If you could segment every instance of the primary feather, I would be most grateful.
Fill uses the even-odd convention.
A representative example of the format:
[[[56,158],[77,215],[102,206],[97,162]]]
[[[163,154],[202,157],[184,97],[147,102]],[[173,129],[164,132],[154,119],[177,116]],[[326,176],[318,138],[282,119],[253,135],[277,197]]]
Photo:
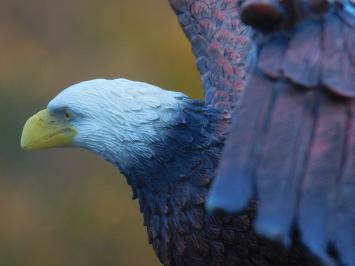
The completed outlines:
[[[355,265],[355,205],[350,203],[355,200],[354,141],[354,109],[355,63],[354,59],[355,31],[355,18],[352,4],[348,1],[339,1],[332,3],[325,1],[285,1],[281,4],[271,0],[245,0],[242,4],[247,7],[248,21],[260,31],[255,36],[258,56],[251,71],[243,100],[239,108],[235,110],[235,119],[219,171],[217,180],[212,191],[209,203],[211,208],[219,208],[232,212],[243,209],[257,195],[258,203],[256,230],[263,235],[273,239],[282,239],[287,245],[295,225],[299,230],[303,241],[313,253],[330,263],[332,255],[328,250],[335,250],[344,264],[350,266]],[[269,19],[269,13],[263,13],[263,19],[253,17],[251,13],[259,14],[262,5],[268,5],[269,9],[284,10],[283,20],[277,21],[267,29],[259,22]]]

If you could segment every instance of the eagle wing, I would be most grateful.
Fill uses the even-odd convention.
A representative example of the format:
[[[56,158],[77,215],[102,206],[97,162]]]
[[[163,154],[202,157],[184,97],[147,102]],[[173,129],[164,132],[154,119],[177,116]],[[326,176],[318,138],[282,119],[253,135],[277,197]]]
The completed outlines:
[[[293,13],[294,24],[290,27],[290,20],[286,25],[268,33],[264,32],[257,45],[257,57],[254,68],[248,74],[248,80],[242,102],[236,109],[233,116],[234,120],[215,182],[209,196],[208,206],[213,209],[221,209],[232,212],[243,210],[254,197],[258,199],[256,230],[267,237],[280,240],[287,244],[291,241],[290,237],[295,225],[299,231],[302,239],[312,252],[326,261],[332,261],[328,247],[333,247],[344,264],[348,266],[355,266],[355,17],[349,1],[342,3],[332,3],[322,15],[317,11],[306,15],[302,13],[298,17]],[[308,10],[294,4],[298,11]],[[308,1],[295,1],[302,4]]]
[[[248,28],[241,22],[239,17],[237,0],[170,0],[170,3],[178,18],[181,26],[191,43],[192,47],[201,76],[205,93],[206,104],[219,108],[230,110],[233,108],[245,86],[245,69],[251,47],[251,43]]]

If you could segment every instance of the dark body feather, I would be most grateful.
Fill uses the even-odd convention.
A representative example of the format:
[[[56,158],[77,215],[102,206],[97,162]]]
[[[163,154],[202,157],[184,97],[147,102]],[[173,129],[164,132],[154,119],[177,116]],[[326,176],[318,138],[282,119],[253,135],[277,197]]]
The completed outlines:
[[[294,265],[317,265],[298,245],[293,248],[291,252],[287,252],[272,242],[262,239],[253,232],[252,221],[254,214],[254,206],[250,208],[242,214],[225,216],[209,215],[205,210],[204,203],[218,163],[223,145],[225,128],[229,125],[229,114],[216,109],[205,107],[203,102],[188,100],[186,97],[184,109],[176,110],[176,122],[172,124],[167,124],[164,130],[165,140],[154,144],[154,157],[141,159],[131,167],[119,166],[132,188],[135,196],[139,201],[140,206],[148,232],[149,240],[161,261],[165,265],[240,265],[244,266],[253,265],[277,265],[281,266]]]
[[[248,81],[245,94],[241,105],[235,112],[235,119],[219,171],[217,180],[212,191],[210,202],[212,207],[232,211],[242,210],[257,194],[258,202],[256,230],[263,235],[272,238],[282,239],[285,243],[289,243],[293,226],[297,225],[303,242],[317,255],[325,261],[331,260],[328,250],[329,246],[335,247],[343,263],[349,266],[355,265],[355,151],[354,147],[355,135],[354,119],[355,91],[355,16],[349,12],[339,3],[330,5],[325,13],[305,8],[306,1],[295,1],[295,10],[286,25],[274,25],[276,29],[256,36],[258,47],[258,56]]]

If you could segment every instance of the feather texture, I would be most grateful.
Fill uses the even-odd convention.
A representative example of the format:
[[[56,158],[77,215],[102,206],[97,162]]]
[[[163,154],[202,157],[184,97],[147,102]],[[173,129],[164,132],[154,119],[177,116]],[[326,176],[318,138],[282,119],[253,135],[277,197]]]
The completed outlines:
[[[308,9],[308,13],[297,14],[307,1],[301,1],[294,5],[297,10],[293,26],[282,24],[273,31],[259,35],[257,61],[247,83],[245,95],[240,107],[235,110],[235,118],[219,170],[217,179],[213,186],[209,201],[209,207],[233,211],[242,210],[252,198],[258,197],[256,230],[266,237],[282,240],[285,244],[290,244],[294,224],[299,229],[302,240],[312,252],[321,258],[324,262],[331,263],[334,259],[328,251],[329,246],[335,247],[342,263],[348,266],[355,266],[355,229],[355,205],[349,204],[355,194],[354,186],[355,174],[352,163],[354,155],[353,144],[353,109],[355,98],[355,49],[355,17],[345,10],[341,3],[332,3],[324,13],[313,13],[313,7]],[[269,96],[264,95],[267,90]]]
[[[206,104],[216,107],[231,110],[236,104],[239,96],[244,89],[245,70],[251,48],[250,35],[249,29],[241,23],[238,13],[238,5],[237,0],[170,0],[170,3],[177,15],[180,23],[186,35],[190,40],[198,68],[201,74],[205,95]]]
[[[288,252],[281,247],[256,235],[251,226],[255,213],[254,205],[241,215],[209,215],[206,211],[204,205],[221,153],[225,136],[219,128],[225,128],[230,122],[223,111],[204,106],[201,102],[184,99],[185,107],[177,110],[177,114],[185,116],[187,123],[180,119],[171,122],[161,129],[166,135],[161,141],[162,148],[157,149],[151,159],[142,158],[136,163],[123,171],[138,198],[147,228],[149,240],[161,261],[165,265],[221,265],[288,266],[318,265],[312,257],[297,243],[294,252]],[[171,161],[165,162],[151,163],[159,158],[164,156],[165,150],[170,150],[174,154]],[[194,141],[181,135],[191,135]],[[152,164],[156,171],[149,171]],[[205,120],[198,128],[194,126]],[[153,149],[156,144],[150,144]]]

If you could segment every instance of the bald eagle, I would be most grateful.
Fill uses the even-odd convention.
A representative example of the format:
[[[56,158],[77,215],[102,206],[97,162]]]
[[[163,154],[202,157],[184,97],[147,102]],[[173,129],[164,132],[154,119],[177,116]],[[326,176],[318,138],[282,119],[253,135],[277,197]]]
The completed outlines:
[[[128,183],[132,188],[134,198],[138,199],[148,233],[148,238],[161,262],[166,265],[320,265],[300,244],[297,237],[293,238],[294,244],[290,250],[286,250],[281,246],[257,235],[254,231],[252,225],[254,219],[256,202],[252,200],[240,214],[222,215],[218,213],[210,214],[206,211],[204,205],[218,165],[231,120],[231,112],[235,106],[239,107],[238,101],[244,88],[246,68],[247,64],[255,59],[255,53],[251,51],[251,30],[242,24],[238,14],[239,4],[234,0],[171,0],[170,3],[177,15],[180,23],[191,42],[205,90],[205,101],[193,100],[181,93],[168,91],[146,83],[131,81],[122,78],[113,80],[99,79],[82,82],[65,89],[49,102],[46,109],[39,112],[30,118],[25,124],[20,145],[25,149],[31,150],[56,147],[77,147],[89,150],[115,165],[126,176]],[[238,197],[239,193],[243,196],[243,192],[236,189],[234,197]],[[211,207],[215,208],[217,201],[212,201]],[[229,197],[232,190],[227,190]]]
[[[316,265],[313,259],[298,245],[290,251],[257,236],[252,229],[252,221],[254,214],[254,205],[240,215],[209,215],[203,207],[220,158],[227,129],[230,123],[230,111],[243,87],[245,59],[250,47],[248,31],[239,21],[236,2],[216,1],[211,5],[206,5],[205,1],[172,1],[171,3],[186,33],[191,41],[203,79],[206,91],[206,101],[192,100],[182,93],[168,91],[146,83],[130,81],[122,78],[113,80],[98,79],[79,83],[66,89],[49,102],[46,109],[39,112],[30,118],[24,126],[21,142],[23,148],[29,150],[57,147],[80,147],[95,153],[116,166],[126,177],[133,191],[133,197],[138,199],[148,233],[148,238],[161,262],[165,265],[289,265],[295,266],[308,265]],[[211,14],[210,19],[206,19],[206,14]],[[215,27],[215,35],[210,31]]]
[[[161,261],[165,265],[248,265],[304,265],[306,254],[296,248],[295,252],[289,253],[256,236],[251,229],[252,209],[242,215],[221,217],[207,214],[203,206],[219,159],[224,140],[224,132],[230,121],[228,113],[216,108],[205,106],[203,101],[192,100],[182,93],[167,91],[149,84],[121,79],[110,80],[98,79],[79,83],[67,88],[48,103],[47,108],[32,116],[25,124],[21,141],[22,148],[30,150],[65,146],[78,147],[90,150],[116,166],[126,177],[140,206],[148,232],[149,240]]]

